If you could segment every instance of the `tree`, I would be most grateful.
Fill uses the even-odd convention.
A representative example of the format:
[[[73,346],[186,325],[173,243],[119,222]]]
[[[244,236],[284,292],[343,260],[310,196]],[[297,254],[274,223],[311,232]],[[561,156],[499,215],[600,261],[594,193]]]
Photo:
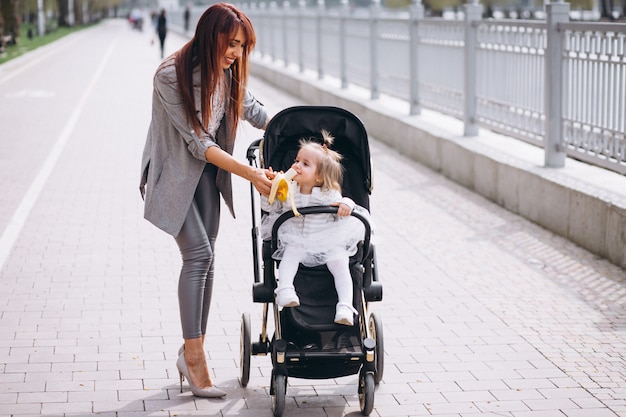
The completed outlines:
[[[19,23],[17,18],[16,7],[16,0],[0,0],[0,36],[6,36],[11,35],[11,38],[8,43],[10,44],[14,44],[19,33]]]
[[[67,19],[69,11],[68,1],[66,0],[57,0],[58,10],[58,16],[57,23],[59,27],[68,27],[69,23]]]

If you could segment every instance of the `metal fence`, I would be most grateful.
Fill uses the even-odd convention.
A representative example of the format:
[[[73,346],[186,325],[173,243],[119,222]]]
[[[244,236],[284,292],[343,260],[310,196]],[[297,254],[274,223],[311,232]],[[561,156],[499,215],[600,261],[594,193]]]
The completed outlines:
[[[372,99],[378,99],[381,92],[410,102],[410,114],[419,114],[424,107],[464,120],[464,135],[476,136],[479,126],[505,134],[544,148],[546,166],[563,167],[567,155],[626,175],[626,24],[570,22],[569,3],[548,3],[545,7],[546,20],[495,20],[482,18],[482,6],[476,2],[465,4],[459,19],[426,18],[421,3],[413,4],[408,10],[391,12],[375,4],[369,8],[325,7],[321,1],[317,7],[293,6],[288,2],[281,3],[237,3],[251,18],[257,31],[258,42],[256,52],[286,66],[297,66],[301,72],[314,70],[320,79],[329,76],[339,79],[343,89],[352,84],[368,88]]]
[[[580,159],[623,173],[626,149],[626,37],[624,25],[606,25],[599,27],[570,23],[561,25],[564,46],[563,51],[563,82],[565,82],[562,119],[564,144]],[[619,168],[614,168],[616,162]]]

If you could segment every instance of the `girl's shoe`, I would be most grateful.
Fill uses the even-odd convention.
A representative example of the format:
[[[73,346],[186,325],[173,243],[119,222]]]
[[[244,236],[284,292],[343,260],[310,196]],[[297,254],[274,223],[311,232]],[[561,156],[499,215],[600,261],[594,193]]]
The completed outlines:
[[[183,343],[178,350],[178,356],[180,356],[184,353],[185,347],[184,343]]]
[[[354,315],[358,312],[350,305],[341,303],[336,306],[336,313],[334,321],[335,323],[344,325],[353,326],[354,322]]]
[[[295,307],[300,306],[299,298],[296,293],[294,288],[281,288],[276,290],[276,302],[280,308],[291,307]]]
[[[182,392],[182,383],[184,378],[186,378],[189,385],[190,389],[194,396],[208,398],[220,398],[225,396],[227,393],[219,389],[215,385],[205,388],[201,388],[195,385],[189,376],[189,371],[185,360],[184,351],[178,358],[176,364],[179,371],[180,383],[180,392]]]

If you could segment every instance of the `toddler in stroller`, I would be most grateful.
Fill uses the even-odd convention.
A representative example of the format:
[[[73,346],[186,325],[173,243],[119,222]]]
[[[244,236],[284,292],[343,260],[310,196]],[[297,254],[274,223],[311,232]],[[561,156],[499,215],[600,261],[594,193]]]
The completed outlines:
[[[296,184],[290,187],[291,199],[296,207],[311,206],[338,206],[337,214],[327,213],[293,217],[284,223],[278,232],[278,248],[271,257],[280,261],[278,271],[279,275],[278,286],[275,291],[277,304],[280,308],[300,306],[300,302],[294,288],[293,282],[300,264],[311,267],[325,264],[333,277],[338,298],[334,323],[353,326],[353,318],[357,311],[353,306],[353,291],[348,258],[357,252],[357,244],[364,239],[364,228],[361,222],[350,215],[356,206],[353,200],[341,195],[342,170],[341,155],[330,148],[334,139],[329,132],[322,130],[323,145],[303,138],[300,142],[300,148],[294,162],[291,167],[295,173],[293,180]],[[269,214],[262,221],[261,235],[264,240],[271,238],[272,227],[276,219],[285,211],[289,209],[287,202],[275,198],[271,204],[266,196],[261,196],[261,208]]]

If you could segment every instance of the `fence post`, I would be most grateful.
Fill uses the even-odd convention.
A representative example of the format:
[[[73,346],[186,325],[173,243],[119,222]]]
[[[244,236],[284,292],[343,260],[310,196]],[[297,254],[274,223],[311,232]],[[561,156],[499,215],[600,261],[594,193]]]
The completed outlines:
[[[325,4],[324,0],[318,0],[317,25],[316,23],[317,29],[316,33],[317,39],[317,53],[318,75],[318,79],[321,80],[324,78],[323,59],[322,36],[322,22],[324,18],[324,12]]]
[[[282,31],[282,35],[284,66],[288,67],[289,63],[288,48],[288,23],[290,16],[289,7],[290,9],[290,4],[288,0],[283,1],[283,8]]]
[[[481,20],[483,7],[477,0],[470,0],[464,6],[465,13],[464,58],[464,136],[476,136],[478,131],[476,103],[477,58],[476,60],[477,27],[473,23]]]
[[[562,75],[562,66],[563,44],[561,35],[558,30],[558,23],[569,21],[570,4],[559,0],[546,4],[546,13],[547,43],[545,59],[545,122],[544,145],[545,167],[559,168],[564,166],[566,154],[562,142],[562,120],[563,98]]]
[[[305,10],[306,4],[305,0],[299,0],[298,15],[298,25],[297,29],[298,38],[297,43],[298,41],[298,56],[299,72],[303,73],[305,69],[304,62],[303,36],[303,15]]]
[[[276,3],[272,1],[265,10],[267,17],[266,22],[267,26],[267,30],[269,33],[269,51],[271,58],[272,63],[276,63],[276,51],[274,31],[274,27],[273,22],[275,13]]]
[[[346,29],[345,27],[346,23],[349,10],[349,0],[341,0],[340,20],[339,29],[339,39],[340,45],[339,50],[340,68],[341,88],[345,90],[348,86],[347,65]]]
[[[421,114],[421,110],[419,96],[419,20],[424,19],[424,7],[421,0],[412,0],[409,11],[410,13],[410,42],[409,46],[410,50],[409,57],[410,61],[409,65],[410,99],[410,115],[417,115]]]
[[[380,0],[372,0],[370,7],[370,83],[371,99],[378,99],[380,95],[379,90],[378,51],[378,22],[380,14]]]

